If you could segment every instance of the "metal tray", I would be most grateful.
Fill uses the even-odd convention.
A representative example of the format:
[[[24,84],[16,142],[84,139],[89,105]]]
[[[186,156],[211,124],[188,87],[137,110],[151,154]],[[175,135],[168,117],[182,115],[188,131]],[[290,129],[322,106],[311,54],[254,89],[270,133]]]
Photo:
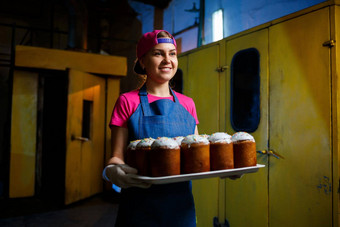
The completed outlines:
[[[265,165],[259,164],[255,165],[257,166],[238,168],[230,169],[214,171],[205,172],[188,174],[174,175],[170,176],[158,177],[152,177],[133,175],[134,178],[143,180],[145,182],[153,184],[163,184],[179,182],[200,179],[218,177],[223,178],[231,176],[239,175],[257,172],[259,169],[265,167]]]

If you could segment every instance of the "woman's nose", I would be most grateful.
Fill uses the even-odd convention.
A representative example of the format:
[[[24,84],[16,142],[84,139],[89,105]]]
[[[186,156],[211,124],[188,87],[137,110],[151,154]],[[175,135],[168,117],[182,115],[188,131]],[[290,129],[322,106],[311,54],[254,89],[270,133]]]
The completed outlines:
[[[163,59],[163,62],[170,63],[170,56],[169,55],[165,55]]]

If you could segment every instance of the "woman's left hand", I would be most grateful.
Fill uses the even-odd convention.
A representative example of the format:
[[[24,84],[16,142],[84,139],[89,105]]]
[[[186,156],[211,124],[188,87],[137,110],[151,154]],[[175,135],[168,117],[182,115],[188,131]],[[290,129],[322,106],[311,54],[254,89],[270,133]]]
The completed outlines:
[[[111,181],[114,184],[122,188],[137,187],[143,188],[147,188],[151,186],[150,184],[142,181],[138,179],[133,178],[133,175],[137,174],[137,169],[131,167],[126,164],[111,164],[106,167],[103,174],[104,179]]]

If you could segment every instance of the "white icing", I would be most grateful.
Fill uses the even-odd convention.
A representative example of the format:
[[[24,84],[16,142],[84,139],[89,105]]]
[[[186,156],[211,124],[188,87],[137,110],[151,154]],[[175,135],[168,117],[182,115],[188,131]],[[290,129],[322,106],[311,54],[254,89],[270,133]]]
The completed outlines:
[[[243,132],[238,132],[234,134],[233,135],[231,139],[232,141],[233,142],[248,140],[254,142],[255,142],[255,140],[249,133]]]
[[[189,145],[195,143],[200,143],[209,144],[209,141],[207,137],[206,136],[198,135],[190,135],[186,136],[182,141],[182,144],[187,144]]]
[[[208,139],[209,139],[210,135],[204,134],[199,135],[203,137],[204,137]]]
[[[181,145],[181,143],[184,138],[183,136],[177,136],[179,137],[174,137],[173,140],[174,140],[179,144],[177,145]]]
[[[135,149],[137,145],[141,140],[133,140],[135,141],[130,141],[130,142],[127,148],[131,150],[134,150]]]
[[[136,147],[138,148],[147,147],[151,147],[151,146],[155,139],[151,138],[145,138],[143,139],[138,143]]]
[[[233,142],[231,140],[231,136],[229,134],[222,132],[215,132],[217,133],[213,133],[209,138],[209,141],[215,143],[229,143]]]
[[[152,143],[151,148],[163,147],[171,149],[179,149],[179,146],[177,142],[173,139],[166,137],[160,137],[158,138]]]

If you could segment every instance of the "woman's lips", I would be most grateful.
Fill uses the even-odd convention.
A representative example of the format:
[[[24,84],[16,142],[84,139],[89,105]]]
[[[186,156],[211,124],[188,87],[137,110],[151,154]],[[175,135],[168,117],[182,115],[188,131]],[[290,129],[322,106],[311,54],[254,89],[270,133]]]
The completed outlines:
[[[163,67],[165,68],[160,68],[160,71],[167,72],[171,70],[171,68],[167,67]]]

